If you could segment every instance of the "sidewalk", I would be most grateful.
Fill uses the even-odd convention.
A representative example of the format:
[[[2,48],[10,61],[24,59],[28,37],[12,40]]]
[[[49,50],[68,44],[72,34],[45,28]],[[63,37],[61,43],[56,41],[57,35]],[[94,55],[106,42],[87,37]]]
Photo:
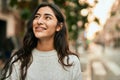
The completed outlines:
[[[88,73],[87,76],[92,76],[88,79],[83,79],[86,80],[120,80],[120,57],[119,59],[120,55],[120,48],[116,49],[117,48],[113,48],[107,47],[103,48],[103,47],[99,45],[94,45],[94,44],[90,46],[90,50],[88,52],[90,53],[85,53],[85,55],[83,56],[81,56],[81,58],[85,59],[80,62],[82,63],[81,64],[85,63],[85,61],[84,61],[86,59],[86,66],[89,66],[90,67],[88,71],[89,75]]]
[[[108,72],[107,76],[107,80],[120,80],[120,48],[112,48],[108,47],[105,49],[105,53],[104,58],[105,58],[110,62],[106,63],[108,64],[107,69],[107,74]]]

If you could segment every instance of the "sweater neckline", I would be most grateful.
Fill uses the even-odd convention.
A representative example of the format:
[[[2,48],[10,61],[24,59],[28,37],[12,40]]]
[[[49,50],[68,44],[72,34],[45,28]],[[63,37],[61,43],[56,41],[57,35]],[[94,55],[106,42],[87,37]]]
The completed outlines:
[[[41,56],[50,56],[57,55],[57,51],[55,50],[45,51],[41,51],[35,48],[36,49],[33,49],[32,53],[34,54],[32,55]]]

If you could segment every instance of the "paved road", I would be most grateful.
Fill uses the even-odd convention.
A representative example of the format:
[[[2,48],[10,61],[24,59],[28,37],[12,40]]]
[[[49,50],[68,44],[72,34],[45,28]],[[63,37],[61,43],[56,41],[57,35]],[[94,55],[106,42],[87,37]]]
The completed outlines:
[[[84,70],[84,75],[83,73],[84,76],[82,77],[85,77],[84,80],[115,80],[120,80],[120,48],[117,49],[115,48],[108,47],[104,48],[98,45],[93,44],[93,45],[90,46],[90,50],[88,54],[88,52],[86,53],[84,54],[86,55],[82,54],[83,55],[85,56],[82,56],[81,57],[81,63],[83,67],[84,68],[82,69],[86,69],[84,67],[87,66],[91,66],[93,67],[88,69],[91,69],[88,73],[91,71],[91,74],[86,74],[86,70]],[[91,62],[94,62],[92,61],[96,62],[94,66]],[[92,79],[88,78],[88,79],[87,78],[86,76],[90,77],[91,75]],[[84,63],[84,66],[83,65]],[[98,75],[99,74],[101,75]]]
[[[112,62],[114,64],[110,65],[114,67],[113,68],[112,70],[107,68],[106,67],[107,71],[108,74],[107,75],[107,80],[120,80],[120,48],[115,49],[117,48],[109,48],[109,47],[105,49],[105,53],[107,54],[104,55],[104,59],[105,58]],[[112,67],[111,66],[111,68],[112,68]]]

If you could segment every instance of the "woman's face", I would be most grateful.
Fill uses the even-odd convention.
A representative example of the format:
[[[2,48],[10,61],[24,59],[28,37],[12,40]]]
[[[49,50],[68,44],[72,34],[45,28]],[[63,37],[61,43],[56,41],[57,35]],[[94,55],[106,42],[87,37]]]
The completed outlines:
[[[41,7],[37,12],[33,21],[33,31],[35,35],[36,38],[40,39],[44,39],[49,38],[47,39],[52,38],[53,38],[55,33],[55,32],[60,30],[60,28],[61,27],[57,26],[57,22],[58,22],[56,17],[54,13],[50,7],[46,6],[47,7]]]

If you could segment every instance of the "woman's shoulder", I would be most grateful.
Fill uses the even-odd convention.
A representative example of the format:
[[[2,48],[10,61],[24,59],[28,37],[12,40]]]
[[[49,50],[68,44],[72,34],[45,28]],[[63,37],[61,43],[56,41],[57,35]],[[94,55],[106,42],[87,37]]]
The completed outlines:
[[[66,63],[68,59],[69,63],[75,64],[79,64],[80,62],[80,60],[78,56],[76,55],[68,55],[68,57],[65,57],[65,61]]]
[[[79,57],[76,55],[70,55],[68,56],[70,61],[71,62],[79,62]]]

